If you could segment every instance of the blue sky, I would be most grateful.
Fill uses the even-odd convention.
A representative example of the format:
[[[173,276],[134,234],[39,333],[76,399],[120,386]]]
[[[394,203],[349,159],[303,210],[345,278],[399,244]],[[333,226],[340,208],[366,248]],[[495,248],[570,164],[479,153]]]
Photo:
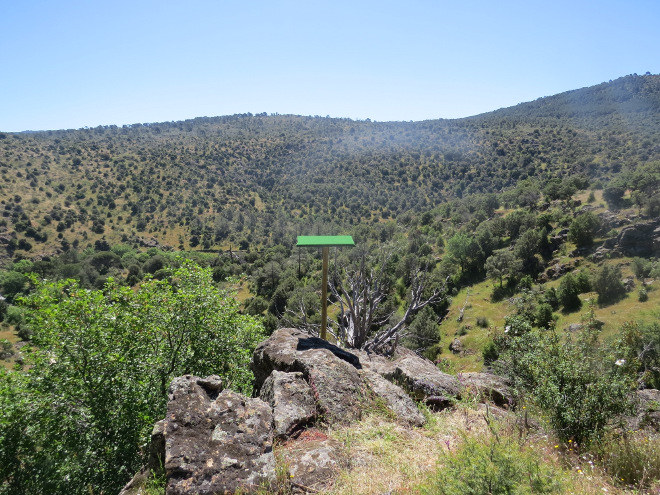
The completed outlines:
[[[40,130],[181,120],[189,118],[251,112],[285,113],[379,120],[418,120],[469,116],[631,74],[660,73],[660,2],[652,1],[454,1],[249,1],[220,0],[152,1],[69,1],[3,0],[0,13],[0,131]]]

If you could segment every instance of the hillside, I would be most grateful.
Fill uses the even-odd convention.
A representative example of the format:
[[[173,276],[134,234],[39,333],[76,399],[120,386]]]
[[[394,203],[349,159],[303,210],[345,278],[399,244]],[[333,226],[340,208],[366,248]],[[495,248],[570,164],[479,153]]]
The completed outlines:
[[[660,476],[660,390],[660,173],[659,76],[632,76],[466,119],[391,123],[283,115],[240,115],[155,124],[0,135],[0,448],[0,493],[115,493],[148,462],[154,476],[140,470],[146,493],[184,493],[223,479],[225,471],[240,472],[251,489],[262,471],[284,494],[295,488],[303,492],[366,493],[466,493],[466,484],[479,479],[486,493],[512,492],[514,484],[532,493],[656,493]],[[322,262],[319,250],[295,248],[296,234],[352,234],[356,247],[332,250],[329,274],[328,342],[317,338],[322,316],[319,298]],[[188,459],[197,456],[198,438],[173,454],[170,440],[189,404],[200,404],[200,423],[213,453],[194,474]],[[301,405],[310,406],[274,444],[276,379],[305,389]],[[298,467],[295,452],[316,445],[337,462],[330,478],[305,478],[316,466]],[[246,411],[258,411],[266,430],[254,442],[243,434],[257,423]],[[155,450],[172,461],[161,476]],[[181,398],[181,411],[171,410],[173,396]],[[249,459],[239,462],[236,448],[247,451]]]
[[[502,192],[529,178],[541,182],[578,173],[606,183],[609,178],[660,158],[660,115],[658,108],[660,76],[628,76],[615,81],[546,98],[467,119],[388,123],[279,115],[239,115],[172,122],[61,131],[0,134],[0,193],[4,210],[0,238],[3,258],[49,254],[75,247],[83,248],[104,237],[111,243],[121,242],[168,245],[178,249],[215,249],[239,245],[256,248],[283,243],[291,245],[299,232],[334,232],[354,224],[382,222],[407,212],[424,212],[450,199],[483,193]]]

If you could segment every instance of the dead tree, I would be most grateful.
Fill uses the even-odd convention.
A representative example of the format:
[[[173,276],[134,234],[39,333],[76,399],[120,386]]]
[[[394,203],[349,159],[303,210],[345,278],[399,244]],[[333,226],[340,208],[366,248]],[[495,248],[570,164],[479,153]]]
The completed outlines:
[[[378,310],[391,291],[391,285],[386,269],[391,253],[382,257],[382,261],[374,267],[368,267],[363,258],[359,268],[345,273],[344,280],[334,279],[330,281],[330,290],[340,308],[341,317],[339,327],[336,333],[347,346],[366,350],[370,352],[386,353],[395,347],[397,341],[417,313],[427,305],[437,303],[444,299],[446,292],[446,285],[433,287],[427,268],[416,268],[411,277],[411,285],[409,301],[402,319],[389,328],[383,328],[395,312],[383,313]],[[372,329],[378,329],[375,335],[371,336]]]

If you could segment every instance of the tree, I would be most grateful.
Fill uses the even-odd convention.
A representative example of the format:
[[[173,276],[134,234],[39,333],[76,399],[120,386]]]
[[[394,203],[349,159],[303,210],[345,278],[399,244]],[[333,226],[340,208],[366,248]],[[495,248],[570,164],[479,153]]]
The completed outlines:
[[[612,181],[603,191],[603,197],[611,209],[619,209],[623,204],[623,196],[626,191],[626,185],[620,182]]]
[[[468,271],[475,262],[482,258],[483,254],[479,245],[473,237],[463,233],[457,233],[448,240],[446,249],[448,255],[455,259],[461,267],[461,271],[464,275]]]
[[[587,212],[576,217],[571,223],[569,227],[568,239],[579,247],[588,246],[592,244],[595,236],[601,225],[600,219],[591,212]]]
[[[557,292],[557,296],[560,304],[564,307],[565,311],[571,311],[579,309],[581,307],[582,303],[579,297],[580,292],[576,281],[572,274],[569,273],[563,277],[561,281]]]
[[[29,280],[27,276],[17,271],[11,271],[0,274],[0,288],[2,291],[2,295],[6,298],[8,302],[12,303],[16,297],[25,291],[28,285]]]
[[[25,373],[10,373],[8,381],[0,380],[0,476],[8,493],[60,493],[117,492],[145,461],[143,446],[147,444],[154,422],[164,416],[167,400],[167,387],[172,378],[183,374],[220,375],[225,386],[250,394],[252,377],[249,367],[253,349],[264,334],[261,324],[252,316],[240,314],[238,304],[230,292],[213,286],[211,270],[187,262],[173,274],[172,282],[152,280],[145,282],[134,291],[110,280],[103,290],[86,290],[71,280],[52,283],[38,282],[34,292],[23,300],[27,323],[36,331]]]
[[[494,251],[494,253],[486,261],[486,270],[488,279],[499,280],[500,288],[503,287],[503,278],[507,278],[510,279],[516,276],[522,268],[522,262],[516,258],[512,251],[505,249]]]
[[[621,279],[621,271],[618,266],[605,265],[595,274],[593,282],[593,289],[598,293],[598,303],[602,305],[614,302],[625,296],[626,291]]]
[[[343,276],[333,277],[329,282],[331,293],[340,309],[340,323],[334,331],[339,340],[351,347],[380,352],[387,352],[387,347],[395,345],[402,333],[418,312],[427,306],[441,302],[445,297],[445,285],[433,284],[427,267],[414,267],[410,276],[410,290],[403,316],[399,321],[390,326],[385,326],[396,312],[388,308],[386,302],[393,297],[393,282],[389,270],[392,259],[392,252],[384,252],[369,264],[364,255],[358,266],[344,270]]]

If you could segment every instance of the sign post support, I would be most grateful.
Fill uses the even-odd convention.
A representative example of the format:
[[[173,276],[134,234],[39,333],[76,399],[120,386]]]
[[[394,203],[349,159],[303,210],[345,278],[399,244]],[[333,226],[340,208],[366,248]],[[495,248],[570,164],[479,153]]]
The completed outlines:
[[[327,298],[328,276],[328,269],[329,247],[338,246],[354,246],[355,244],[351,236],[297,236],[297,247],[321,247],[323,259],[322,272],[321,305],[321,324],[320,337],[327,341]]]

